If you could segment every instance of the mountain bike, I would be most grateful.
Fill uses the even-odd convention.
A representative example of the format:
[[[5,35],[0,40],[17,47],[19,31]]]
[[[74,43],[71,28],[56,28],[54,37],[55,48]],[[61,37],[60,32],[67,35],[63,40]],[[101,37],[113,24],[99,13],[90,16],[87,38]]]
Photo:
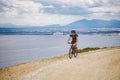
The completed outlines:
[[[78,53],[78,49],[74,47],[74,44],[69,42],[70,45],[71,43],[71,46],[69,50],[69,58],[71,59],[73,56],[74,54],[74,57],[77,57]]]

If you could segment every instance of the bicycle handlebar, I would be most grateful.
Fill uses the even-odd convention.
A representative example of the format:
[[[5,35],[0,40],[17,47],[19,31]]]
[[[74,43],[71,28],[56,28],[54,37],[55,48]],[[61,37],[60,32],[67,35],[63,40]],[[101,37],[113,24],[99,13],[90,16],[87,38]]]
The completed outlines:
[[[75,43],[68,42],[68,44],[73,44]]]

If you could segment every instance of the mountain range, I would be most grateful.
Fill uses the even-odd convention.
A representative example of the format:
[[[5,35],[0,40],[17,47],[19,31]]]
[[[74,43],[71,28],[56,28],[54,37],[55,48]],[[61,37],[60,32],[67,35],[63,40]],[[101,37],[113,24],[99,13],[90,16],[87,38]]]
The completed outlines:
[[[95,20],[97,19],[90,20],[82,19],[84,20],[79,20],[66,25],[62,26],[58,24],[43,26],[30,26],[18,25],[14,25],[9,23],[5,24],[0,24],[0,27],[3,28],[26,28],[33,27],[48,28],[120,28],[120,20],[108,20],[110,21],[106,20]]]
[[[83,20],[79,20],[74,22],[67,25],[69,28],[120,28],[120,21],[118,20],[112,20],[108,21],[104,20],[94,20],[96,19],[92,20],[88,20],[84,19]]]
[[[21,25],[5,24],[0,24],[0,34],[24,34],[22,35],[27,34],[42,35],[40,34],[45,35],[49,35],[53,34],[57,32],[60,32],[64,34],[69,34],[69,31],[73,29],[78,30],[76,31],[80,34],[115,34],[119,35],[120,33],[120,21],[118,20],[104,21],[106,20],[88,20],[82,19],[84,20],[79,20],[71,23],[67,25],[62,26],[57,24],[44,26],[27,26]]]

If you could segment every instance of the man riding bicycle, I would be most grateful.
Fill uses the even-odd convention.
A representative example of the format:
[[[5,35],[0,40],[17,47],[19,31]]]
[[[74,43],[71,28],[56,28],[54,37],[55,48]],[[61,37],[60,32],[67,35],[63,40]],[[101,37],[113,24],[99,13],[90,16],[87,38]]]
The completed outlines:
[[[67,42],[69,43],[69,42],[72,38],[71,45],[72,43],[77,50],[78,39],[78,35],[77,35],[75,30],[72,30],[71,33],[68,38]]]

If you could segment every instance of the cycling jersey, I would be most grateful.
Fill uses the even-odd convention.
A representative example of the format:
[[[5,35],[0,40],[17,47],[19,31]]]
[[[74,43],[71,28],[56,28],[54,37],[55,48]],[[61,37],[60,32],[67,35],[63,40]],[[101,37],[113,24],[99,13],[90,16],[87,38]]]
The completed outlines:
[[[76,43],[78,35],[76,34],[74,35],[70,35],[70,36],[72,39],[71,43],[74,43],[72,44]]]

